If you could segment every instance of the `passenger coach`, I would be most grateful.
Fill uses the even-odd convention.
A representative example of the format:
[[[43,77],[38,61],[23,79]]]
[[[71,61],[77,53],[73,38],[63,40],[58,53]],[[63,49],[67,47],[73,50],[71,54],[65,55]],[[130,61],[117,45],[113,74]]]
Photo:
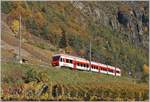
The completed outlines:
[[[121,70],[118,68],[108,65],[106,65],[104,64],[91,61],[91,64],[90,61],[83,58],[81,58],[65,54],[57,54],[53,56],[52,59],[52,66],[67,67],[74,69],[81,70],[90,71],[94,72],[107,74],[117,76],[121,76]]]

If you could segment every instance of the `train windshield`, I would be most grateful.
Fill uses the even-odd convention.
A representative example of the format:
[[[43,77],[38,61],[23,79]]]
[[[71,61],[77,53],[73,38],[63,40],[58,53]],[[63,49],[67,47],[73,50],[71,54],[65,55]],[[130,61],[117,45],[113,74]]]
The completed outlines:
[[[53,59],[53,61],[59,61],[60,56],[54,56]]]

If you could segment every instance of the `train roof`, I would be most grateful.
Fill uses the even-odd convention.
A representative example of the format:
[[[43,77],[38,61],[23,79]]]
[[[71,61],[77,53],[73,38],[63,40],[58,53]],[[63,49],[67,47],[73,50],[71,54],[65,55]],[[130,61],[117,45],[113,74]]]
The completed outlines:
[[[87,62],[88,61],[89,63],[89,61],[83,58],[78,57],[66,54],[56,54],[52,56],[61,56],[68,57],[74,59],[81,60]],[[91,60],[91,64],[99,65],[105,67],[112,68],[110,69],[114,69],[117,68],[115,69],[120,71],[120,68],[108,65],[96,62],[92,61]]]
[[[78,57],[66,54],[56,54],[53,56],[60,56],[69,57],[74,59],[74,58],[85,61],[89,61],[83,58]]]

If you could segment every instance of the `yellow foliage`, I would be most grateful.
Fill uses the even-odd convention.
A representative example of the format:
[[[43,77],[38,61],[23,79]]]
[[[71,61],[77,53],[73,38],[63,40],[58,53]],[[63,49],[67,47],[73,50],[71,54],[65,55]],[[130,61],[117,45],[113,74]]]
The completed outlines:
[[[9,15],[11,18],[17,18],[21,15],[23,16],[21,17],[31,16],[32,12],[31,14],[31,11],[27,10],[20,5],[17,5],[16,9],[12,11]]]
[[[119,8],[119,11],[121,11],[129,13],[132,9],[129,5],[123,4],[125,5],[121,5]]]
[[[49,28],[49,32],[51,32],[57,35],[61,35],[62,34],[62,30],[59,24],[55,23],[51,23],[53,24],[50,24]]]
[[[46,72],[43,72],[39,73],[40,80],[44,82],[48,82],[49,81],[48,74]]]
[[[42,88],[43,84],[42,82],[38,82],[40,83],[36,83],[36,85],[34,85],[35,90],[36,92],[40,90]]]
[[[86,54],[85,53],[85,50],[82,49],[78,52],[82,55]]]
[[[44,93],[41,97],[40,95],[40,99],[45,100],[47,100],[49,96],[48,93]]]
[[[19,20],[16,20],[16,19],[12,21],[11,29],[15,32],[15,33],[19,31]]]
[[[73,52],[71,47],[69,46],[70,47],[67,47],[66,46],[65,51],[70,54]]]
[[[82,35],[83,37],[87,37],[88,35],[87,30],[86,32],[85,26],[82,25],[82,28],[81,26],[77,20],[72,20],[74,19],[70,17],[70,18],[67,23],[68,23],[68,26],[67,31],[70,32],[74,33],[75,34]]]
[[[36,12],[38,13],[35,13],[34,17],[38,25],[41,27],[45,25],[46,21],[42,14],[40,12]]]
[[[144,63],[143,68],[144,73],[149,73],[149,66],[145,64]]]
[[[64,4],[60,3],[59,2],[57,6],[56,4],[56,10],[58,10],[60,12],[64,12]]]

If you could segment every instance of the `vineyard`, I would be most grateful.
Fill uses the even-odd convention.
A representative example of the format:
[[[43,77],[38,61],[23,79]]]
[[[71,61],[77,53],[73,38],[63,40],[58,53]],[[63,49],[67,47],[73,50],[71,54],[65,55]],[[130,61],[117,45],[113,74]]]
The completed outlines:
[[[2,63],[2,68],[1,70],[3,74],[2,75],[2,94],[1,96],[2,100],[86,100],[105,101],[109,100],[114,101],[135,101],[133,100],[139,101],[148,100],[148,93],[149,91],[148,84],[139,82],[138,81],[131,78],[123,77],[118,77],[100,74],[96,73],[80,71],[63,68],[61,69],[57,68],[45,67],[41,67],[36,65],[32,65],[22,64],[22,65],[14,63]]]

